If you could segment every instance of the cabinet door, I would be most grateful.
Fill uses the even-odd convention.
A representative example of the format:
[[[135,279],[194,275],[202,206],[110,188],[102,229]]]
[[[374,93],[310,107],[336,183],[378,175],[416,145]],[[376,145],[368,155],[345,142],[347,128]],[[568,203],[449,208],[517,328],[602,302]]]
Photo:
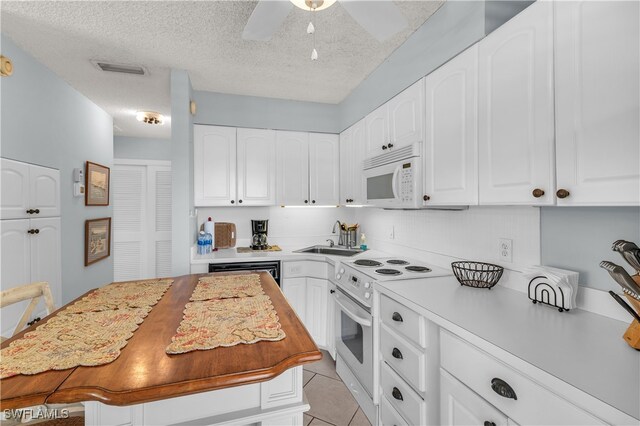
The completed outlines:
[[[365,157],[367,158],[381,154],[386,152],[386,148],[390,141],[389,142],[388,104],[384,104],[365,117],[366,144]],[[382,148],[384,145],[385,149]]]
[[[639,26],[640,4],[636,1],[574,1],[555,3],[556,11],[556,126],[557,188],[569,191],[569,197],[557,200],[559,205],[637,205],[640,201],[640,169],[637,162],[640,157],[639,91],[640,35]]]
[[[494,424],[498,426],[502,425],[507,426],[508,421],[506,416],[451,375],[444,370],[440,368],[440,391],[441,397],[440,424],[444,426],[462,426],[473,425]]]
[[[310,201],[312,205],[339,205],[339,136],[335,134],[327,134],[311,133],[309,136],[309,191]]]
[[[29,219],[20,219],[18,220],[3,220],[0,226],[0,240],[2,255],[0,258],[0,290],[4,291],[11,288],[31,283],[30,258],[30,245],[32,235],[27,233],[29,229]],[[20,303],[5,307],[0,310],[2,329],[0,330],[2,337],[10,337],[21,316],[29,303],[25,301]]]
[[[309,134],[305,132],[298,132],[276,131],[277,149],[277,205],[309,205]]]
[[[365,157],[365,150],[366,134],[365,121],[361,120],[352,127],[351,143],[350,150],[350,163],[348,166],[351,170],[351,192],[350,199],[354,200],[350,204],[360,205],[364,203],[364,187],[363,164]]]
[[[424,162],[424,192],[429,198],[423,205],[473,205],[478,203],[477,184],[477,84],[478,68],[477,45],[474,45],[429,75],[425,79],[425,92],[426,132],[423,158]]]
[[[30,216],[34,217],[53,217],[60,216],[60,174],[59,170],[32,165],[29,166],[29,204],[30,208],[40,212]]]
[[[46,281],[49,284],[56,306],[61,306],[61,232],[61,218],[38,218],[30,220],[30,227],[36,230],[37,234],[31,235],[30,266],[30,282]],[[45,313],[45,304],[41,302],[39,308],[34,312],[41,313]]]
[[[196,125],[194,129],[194,201],[196,206],[230,206],[236,204],[236,129],[231,127],[208,126]]]
[[[327,317],[326,324],[326,345],[327,349],[334,360],[336,356],[335,327],[335,311],[336,307],[335,302],[333,295],[336,290],[336,285],[330,281],[327,281],[327,308],[326,312]]]
[[[282,291],[288,302],[294,310],[299,318],[308,328],[306,320],[306,282],[307,278],[303,277],[296,278],[287,278],[282,280]]]
[[[327,347],[327,323],[328,281],[314,278],[306,278],[306,324],[307,328],[315,342],[318,346]]]
[[[237,196],[239,205],[262,206],[275,205],[276,201],[276,142],[275,131],[259,129],[237,129]]]
[[[0,197],[0,219],[15,219],[24,218],[32,216],[26,212],[30,209],[29,204],[29,164],[6,159],[0,159],[1,186]]]
[[[391,150],[423,141],[423,125],[424,119],[423,110],[424,88],[423,78],[396,96],[388,102],[389,126],[389,140],[392,145]]]
[[[479,43],[479,199],[481,204],[505,204],[548,205],[554,203],[554,169],[553,56],[553,4],[549,2],[536,2],[492,33]],[[536,197],[532,194],[535,189],[544,190],[544,195]]]
[[[339,137],[340,153],[340,205],[348,205],[352,197],[353,184],[352,179],[352,153],[351,149],[353,142],[353,127],[350,128],[342,132]]]

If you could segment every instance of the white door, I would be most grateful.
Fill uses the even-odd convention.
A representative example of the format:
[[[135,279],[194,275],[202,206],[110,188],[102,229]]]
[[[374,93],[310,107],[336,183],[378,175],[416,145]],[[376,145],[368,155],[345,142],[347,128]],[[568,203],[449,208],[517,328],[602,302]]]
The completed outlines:
[[[16,220],[3,220],[0,224],[0,242],[2,254],[0,258],[0,290],[4,291],[11,288],[31,283],[30,248],[32,234],[27,232],[30,228],[29,223],[30,219],[18,219]],[[28,303],[27,301],[3,308],[0,311],[2,326],[0,333],[3,337],[10,337]]]
[[[58,216],[51,218],[34,218],[30,220],[30,228],[37,232],[34,234],[30,234],[31,244],[30,254],[31,258],[30,265],[30,282],[46,281],[49,285],[54,299],[55,304],[58,308],[62,305],[61,272],[61,220]],[[44,302],[41,302],[34,314],[43,318],[46,313]]]
[[[306,319],[305,323],[313,339],[318,346],[327,347],[327,321],[328,281],[324,279],[306,278]]]
[[[498,426],[507,426],[508,422],[507,417],[501,412],[444,370],[440,368],[440,401],[441,405],[440,416],[440,424],[444,426],[474,426],[490,424]]]
[[[311,205],[339,205],[339,200],[339,136],[335,134],[329,134],[311,133],[309,136],[309,194]]]
[[[553,48],[553,4],[549,2],[536,2],[479,42],[479,204],[504,204],[549,205],[554,203],[554,171]]]
[[[30,209],[29,204],[29,165],[25,163],[2,158],[0,161],[0,171],[1,175],[0,180],[1,185],[0,200],[0,219],[13,219],[26,218],[32,216],[26,212]]]
[[[31,217],[53,217],[60,216],[60,174],[59,170],[34,165],[30,165],[29,170],[29,205],[35,212]]]
[[[236,128],[214,126],[194,125],[194,201],[196,206],[229,206],[236,205]]]
[[[423,197],[424,205],[474,205],[478,203],[477,154],[477,90],[478,68],[478,46],[474,45],[444,65],[425,77],[425,106],[426,118],[425,125],[426,131],[423,158],[424,192],[427,197]]]
[[[365,157],[367,158],[387,152],[388,146],[390,142],[389,137],[388,108],[388,104],[385,104],[368,114],[365,118],[366,138],[366,144]]]
[[[423,141],[423,129],[424,117],[423,113],[424,93],[423,78],[396,96],[388,102],[389,126],[389,137],[391,145],[390,149],[395,149]]]
[[[300,320],[307,326],[306,317],[306,282],[307,278],[301,277],[296,278],[287,278],[282,280],[282,290],[288,302],[295,312]]]
[[[352,173],[352,154],[351,149],[353,142],[352,134],[353,132],[353,127],[351,127],[340,134],[340,194],[340,205],[348,205],[352,197],[352,190],[353,186],[352,181],[353,174]]]
[[[351,171],[350,183],[351,187],[350,204],[360,205],[364,203],[364,188],[363,165],[365,151],[366,131],[364,119],[362,120],[352,126],[351,140],[349,152],[350,162],[348,165]]]
[[[147,167],[147,182],[151,183],[147,185],[148,227],[148,250],[150,274],[154,277],[172,277],[172,249],[171,244],[172,238],[171,234],[172,212],[172,186],[171,167],[167,165],[160,166],[154,165]]]
[[[276,142],[275,131],[271,130],[238,128],[237,133],[237,201],[239,205],[260,206],[276,205]]]
[[[330,281],[328,281],[327,286],[327,308],[326,312],[327,317],[326,326],[326,345],[327,349],[333,358],[335,359],[336,351],[336,346],[335,341],[336,337],[335,330],[335,315],[336,305],[333,296],[336,290],[336,285]]]
[[[640,120],[640,82],[640,4],[636,1],[572,1],[568,2],[556,2],[556,52],[555,56],[557,189],[568,191],[569,195],[565,198],[558,197],[558,205],[638,205],[640,201]]]
[[[277,149],[277,205],[309,205],[309,134],[305,132],[300,132],[276,131]]]

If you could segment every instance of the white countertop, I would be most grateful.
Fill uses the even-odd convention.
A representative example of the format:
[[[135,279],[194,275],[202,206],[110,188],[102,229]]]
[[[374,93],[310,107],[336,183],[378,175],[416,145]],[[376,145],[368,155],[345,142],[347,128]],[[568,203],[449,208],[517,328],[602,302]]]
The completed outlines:
[[[578,309],[562,313],[548,306],[534,305],[524,293],[497,286],[490,290],[462,287],[454,277],[436,278],[399,281],[394,283],[382,283],[375,285],[379,291],[415,310],[442,326],[447,322],[459,327],[596,398],[635,418],[640,420],[640,352],[630,348],[621,337],[629,324]]]

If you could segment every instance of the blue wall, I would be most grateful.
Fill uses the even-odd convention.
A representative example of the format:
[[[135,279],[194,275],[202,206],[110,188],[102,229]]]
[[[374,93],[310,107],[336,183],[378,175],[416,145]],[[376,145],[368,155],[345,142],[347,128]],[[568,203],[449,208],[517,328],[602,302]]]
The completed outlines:
[[[16,45],[6,36],[2,34],[1,43],[2,54],[13,60],[14,70],[13,76],[0,78],[1,102],[1,134],[0,155],[3,157],[59,169],[61,174],[62,278],[62,298],[64,304],[90,289],[109,283],[113,280],[113,256],[87,267],[84,266],[84,220],[112,216],[112,207],[85,207],[83,198],[73,198],[72,169],[83,168],[87,160],[111,167],[113,160],[113,119],[105,112]]]
[[[114,158],[123,159],[135,159],[158,160],[171,160],[171,139],[162,139],[134,137],[116,136],[114,139]]]

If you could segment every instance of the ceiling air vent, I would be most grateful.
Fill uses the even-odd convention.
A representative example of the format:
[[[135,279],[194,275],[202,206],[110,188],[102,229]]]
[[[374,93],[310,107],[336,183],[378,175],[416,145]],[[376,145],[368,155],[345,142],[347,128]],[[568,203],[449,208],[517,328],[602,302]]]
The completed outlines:
[[[143,67],[134,65],[130,65],[116,64],[98,61],[93,61],[95,65],[99,67],[102,71],[111,72],[130,74],[139,75],[145,75],[146,71]]]

